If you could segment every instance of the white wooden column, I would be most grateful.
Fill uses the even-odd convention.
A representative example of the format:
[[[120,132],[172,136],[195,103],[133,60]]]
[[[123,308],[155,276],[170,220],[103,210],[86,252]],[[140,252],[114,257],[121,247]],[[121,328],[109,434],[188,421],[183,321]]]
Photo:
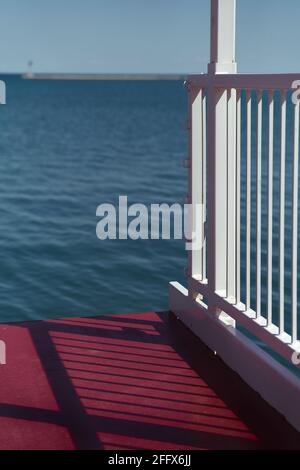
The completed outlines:
[[[211,291],[226,297],[234,303],[236,296],[236,265],[235,260],[236,244],[236,153],[236,91],[229,89],[216,89],[213,85],[209,87],[208,108],[208,241],[208,279]],[[208,67],[210,76],[219,73],[236,73],[235,52],[235,0],[211,0],[211,62]]]
[[[210,63],[208,66],[208,73],[236,73],[237,69],[237,65],[235,59],[235,32],[236,10],[236,0],[211,0],[211,46]]]

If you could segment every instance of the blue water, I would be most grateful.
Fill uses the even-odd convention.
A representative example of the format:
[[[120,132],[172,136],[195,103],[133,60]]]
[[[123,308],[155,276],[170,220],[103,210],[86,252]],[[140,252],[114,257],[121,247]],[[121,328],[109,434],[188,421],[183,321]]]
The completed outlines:
[[[103,202],[117,203],[119,195],[128,195],[128,203],[183,202],[187,189],[187,174],[181,163],[187,149],[186,116],[186,93],[181,82],[135,82],[27,81],[17,77],[5,78],[7,89],[7,105],[0,108],[0,298],[0,321],[48,318],[72,315],[86,315],[166,309],[169,280],[183,281],[186,258],[183,241],[140,241],[122,240],[100,241],[96,236],[96,207]]]

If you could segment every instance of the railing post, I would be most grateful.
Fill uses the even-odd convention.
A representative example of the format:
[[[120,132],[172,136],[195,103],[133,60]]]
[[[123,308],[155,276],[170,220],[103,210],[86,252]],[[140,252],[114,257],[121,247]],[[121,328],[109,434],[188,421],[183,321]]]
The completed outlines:
[[[212,295],[216,292],[220,295],[228,298],[231,302],[235,302],[236,294],[236,280],[237,276],[235,259],[236,253],[236,94],[235,90],[217,89],[212,84],[208,91],[208,232],[207,240],[208,246],[208,279],[209,289]],[[235,50],[235,0],[211,0],[211,62],[207,68],[211,76],[218,73],[236,73]],[[216,311],[212,299],[208,304],[212,312]]]
[[[237,73],[237,65],[235,59],[235,32],[236,10],[236,0],[211,0],[211,48],[210,63],[208,66],[208,73]]]
[[[208,284],[212,293],[218,291],[222,296],[226,296],[226,264],[227,238],[226,234],[227,226],[226,220],[227,216],[227,112],[227,92],[222,90],[216,90],[210,86],[208,94],[208,161],[207,165],[208,183],[208,231],[207,235],[208,257]]]

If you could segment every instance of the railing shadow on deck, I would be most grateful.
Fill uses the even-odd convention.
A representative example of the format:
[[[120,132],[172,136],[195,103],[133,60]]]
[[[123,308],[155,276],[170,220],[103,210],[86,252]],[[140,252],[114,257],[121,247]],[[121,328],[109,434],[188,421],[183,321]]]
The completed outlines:
[[[75,449],[149,449],[153,450],[186,449],[293,448],[300,447],[298,435],[231,371],[172,316],[164,312],[135,315],[68,319],[19,323],[18,326],[29,331],[37,358],[28,358],[34,362],[39,359],[45,373],[48,384],[57,403],[58,411],[6,403],[0,404],[0,417],[20,419],[33,423],[55,424],[67,428]]]

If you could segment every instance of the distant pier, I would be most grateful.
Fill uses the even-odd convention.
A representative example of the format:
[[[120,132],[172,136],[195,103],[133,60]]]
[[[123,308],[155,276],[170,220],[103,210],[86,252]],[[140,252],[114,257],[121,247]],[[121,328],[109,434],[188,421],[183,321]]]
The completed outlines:
[[[188,75],[182,74],[86,74],[54,73],[27,73],[22,75],[22,78],[29,80],[181,80],[185,81]]]

